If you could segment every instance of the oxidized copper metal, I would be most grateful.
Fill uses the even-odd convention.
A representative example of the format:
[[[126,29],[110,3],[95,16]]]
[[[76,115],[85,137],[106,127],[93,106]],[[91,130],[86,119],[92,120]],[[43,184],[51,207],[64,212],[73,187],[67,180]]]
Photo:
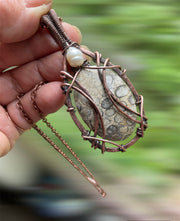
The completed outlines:
[[[74,74],[72,75],[67,72],[67,63],[65,58],[64,61],[64,71],[60,72],[64,79],[64,83],[62,87],[66,96],[66,102],[67,110],[70,114],[74,122],[81,132],[82,139],[90,141],[92,147],[101,149],[102,153],[107,152],[113,152],[124,151],[135,143],[140,138],[144,136],[144,132],[147,127],[147,117],[145,116],[143,104],[143,96],[138,94],[133,85],[125,74],[126,70],[124,70],[118,65],[113,65],[108,58],[104,59],[98,51],[94,53],[88,50],[81,48],[78,44],[71,41],[64,31],[61,22],[63,20],[58,18],[54,10],[52,10],[46,15],[42,16],[41,21],[41,26],[48,29],[53,37],[63,50],[63,54],[65,55],[68,48],[73,46],[81,50],[84,55],[91,57],[95,64],[95,66],[90,65],[86,60],[81,67],[72,68]],[[112,103],[118,112],[127,119],[137,124],[136,134],[130,141],[125,144],[119,144],[111,140],[105,139],[105,129],[102,114],[86,89],[77,79],[82,69],[90,70],[91,69],[97,69],[101,83],[108,98]],[[74,152],[71,148],[52,126],[43,115],[36,103],[36,96],[37,90],[43,85],[39,83],[32,92],[31,98],[35,109],[39,114],[43,121],[59,139],[82,166],[83,170],[78,167],[45,133],[35,125],[26,113],[23,108],[20,97],[18,97],[19,100],[18,105],[25,118],[42,137],[48,142],[70,163],[104,196],[106,195],[97,182],[94,177]],[[106,82],[106,69],[112,69],[126,84],[128,86],[134,97],[137,111],[131,109],[118,99],[109,89]],[[71,96],[73,90],[78,92],[86,98],[92,107],[94,114],[94,130],[92,131],[85,129],[85,127],[77,116],[76,112],[76,108],[73,103]],[[98,136],[99,121],[102,129],[102,138]]]
[[[143,104],[143,96],[138,94],[136,90],[133,85],[125,74],[126,70],[122,70],[122,68],[118,65],[114,65],[110,62],[108,58],[104,59],[98,51],[94,53],[82,48],[77,44],[71,41],[68,37],[64,31],[60,22],[63,19],[59,19],[56,14],[52,9],[49,14],[42,17],[41,24],[48,28],[57,43],[61,45],[65,53],[68,48],[72,46],[79,48],[84,54],[92,58],[96,65],[95,67],[90,65],[85,62],[82,66],[74,70],[74,77],[66,71],[60,72],[65,76],[64,81],[64,85],[63,89],[67,96],[66,100],[67,110],[70,114],[73,120],[81,132],[84,139],[89,141],[92,143],[92,147],[99,148],[102,150],[102,153],[106,152],[112,152],[125,151],[129,147],[135,143],[139,138],[144,136],[144,131],[147,127],[147,117],[145,116]],[[130,141],[127,144],[121,145],[111,141],[99,138],[97,136],[98,119],[100,119],[102,125],[102,129],[104,130],[102,116],[96,105],[88,93],[88,92],[76,79],[82,68],[85,69],[97,69],[100,78],[106,93],[111,102],[112,102],[119,112],[132,121],[140,125],[137,128],[135,137]],[[132,92],[136,101],[136,105],[139,111],[139,112],[134,111],[125,105],[116,98],[107,86],[105,78],[106,73],[106,69],[112,69],[126,83]],[[78,119],[75,113],[75,108],[72,103],[70,93],[72,89],[77,91],[87,98],[91,104],[95,111],[94,112],[96,121],[95,126],[94,134],[90,137],[90,132],[85,129]],[[119,106],[120,106],[127,110],[135,115],[141,119],[137,120],[124,112]],[[114,147],[110,147],[106,146],[106,142],[114,145]],[[67,71],[66,60],[64,66]],[[72,82],[68,84],[68,79],[72,80]]]

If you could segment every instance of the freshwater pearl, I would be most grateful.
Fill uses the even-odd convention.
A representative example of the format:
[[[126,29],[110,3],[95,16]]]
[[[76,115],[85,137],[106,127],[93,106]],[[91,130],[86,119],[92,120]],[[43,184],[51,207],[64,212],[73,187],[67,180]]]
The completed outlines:
[[[133,121],[127,118],[119,112],[110,100],[104,89],[101,81],[99,78],[98,71],[95,69],[90,70],[86,69],[82,69],[77,77],[77,81],[86,89],[96,105],[102,115],[104,123],[105,131],[105,139],[114,140],[114,141],[123,140],[130,136],[133,132],[135,128],[136,123]],[[109,89],[114,95],[118,99],[124,104],[133,110],[136,111],[135,99],[130,89],[126,83],[119,77],[117,73],[112,70],[108,69],[106,71],[106,82]],[[94,112],[92,107],[88,100],[82,95],[78,92],[74,90],[74,97],[77,108],[83,120],[93,132],[95,127],[94,122]],[[127,110],[124,110],[124,108],[119,106],[124,112],[136,120],[136,115]],[[98,129],[98,135],[102,137],[102,126],[101,123]]]
[[[84,58],[83,54],[80,49],[79,49],[75,47],[69,47],[66,52],[66,58],[68,62],[71,67],[76,67],[81,66],[84,62],[85,59]]]

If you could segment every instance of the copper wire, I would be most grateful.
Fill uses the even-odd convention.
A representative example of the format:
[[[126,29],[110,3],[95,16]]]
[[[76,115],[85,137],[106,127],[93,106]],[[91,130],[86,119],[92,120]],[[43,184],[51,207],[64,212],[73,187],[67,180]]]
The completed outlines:
[[[134,144],[138,139],[144,135],[144,131],[147,127],[147,118],[144,113],[143,100],[143,96],[138,94],[134,87],[128,78],[125,74],[125,70],[121,70],[120,66],[114,65],[110,62],[108,58],[106,59],[102,58],[101,54],[98,52],[93,53],[81,47],[82,52],[90,57],[96,62],[96,66],[84,65],[83,64],[82,69],[97,69],[98,71],[99,77],[101,81],[105,91],[108,97],[114,105],[117,110],[128,119],[140,125],[137,129],[135,137],[129,142],[123,145],[118,144],[114,142],[108,142],[104,139],[105,135],[105,131],[103,119],[99,110],[98,113],[99,118],[98,120],[95,115],[95,132],[93,136],[90,136],[88,132],[84,135],[85,128],[83,126],[77,118],[75,114],[75,106],[74,108],[71,101],[71,97],[69,93],[66,94],[67,97],[66,102],[67,107],[68,105],[68,110],[72,109],[73,111],[69,111],[73,120],[82,133],[82,137],[87,140],[91,142],[93,147],[97,148],[97,147],[101,149],[103,154],[105,151],[110,152],[116,152],[120,151],[124,152],[127,148]],[[136,101],[136,105],[139,110],[139,112],[133,110],[122,103],[109,89],[106,82],[106,69],[113,69],[123,80],[127,84],[134,96]],[[75,90],[80,93],[87,98],[91,105],[94,110],[98,110],[98,108],[91,97],[88,92],[76,79],[80,71],[78,70],[75,74],[75,79],[72,75],[70,78],[72,80],[71,84],[65,83],[66,86],[68,86],[68,93],[70,88]],[[97,136],[98,124],[99,119],[102,125],[103,136],[101,138],[95,137]],[[128,114],[124,112],[121,108],[123,108],[134,115],[140,117],[140,121],[132,117]],[[109,147],[105,146],[105,143],[109,143],[114,145],[114,147]],[[69,78],[69,74],[63,71],[62,73]],[[101,67],[101,63],[103,64]],[[76,86],[72,85],[75,84]]]
[[[65,71],[61,71],[64,81],[62,88],[66,96],[66,103],[67,109],[76,125],[81,132],[82,139],[90,141],[92,147],[101,149],[101,153],[108,152],[115,152],[124,151],[135,143],[136,143],[138,139],[144,136],[144,132],[147,127],[147,118],[145,115],[143,104],[144,105],[143,96],[138,94],[133,85],[125,74],[126,70],[122,70],[119,65],[113,65],[108,58],[104,59],[98,51],[94,53],[86,49],[82,48],[76,43],[72,42],[64,31],[61,23],[61,19],[58,18],[54,10],[50,10],[47,15],[42,16],[41,21],[42,28],[47,28],[50,32],[55,40],[62,48],[64,55],[68,47],[73,46],[79,48],[84,55],[90,56],[96,65],[92,67],[86,60],[81,67],[74,69],[74,76],[67,72],[67,66],[65,56],[63,66]],[[117,110],[119,112],[126,118],[140,125],[136,128],[136,134],[127,144],[119,144],[115,142],[104,139],[105,137],[105,128],[103,118],[100,111],[90,95],[86,88],[76,80],[82,69],[96,69],[105,92],[112,103]],[[39,83],[34,89],[31,94],[32,105],[39,115],[42,120],[51,131],[68,150],[75,159],[81,165],[82,169],[69,157],[60,149],[58,145],[53,142],[32,120],[25,111],[21,102],[22,96],[18,96],[18,102],[17,104],[24,117],[29,124],[57,151],[81,174],[104,196],[107,195],[101,187],[100,187],[95,178],[85,165],[66,142],[47,120],[38,106],[36,102],[37,91],[45,83]],[[138,111],[135,111],[123,104],[110,90],[107,85],[106,78],[106,69],[112,69],[127,85],[133,94],[135,99]],[[92,131],[87,130],[78,118],[76,114],[76,107],[73,106],[71,95],[71,91],[75,90],[86,98],[89,102],[93,110],[94,116],[94,128],[93,135],[91,135]],[[97,137],[99,126],[100,123],[102,131],[102,138]],[[114,146],[109,147],[105,144],[110,144]],[[131,113],[134,117],[130,116],[128,113]],[[137,117],[141,118],[138,120],[135,118]],[[67,82],[71,79],[71,83]],[[126,112],[122,110],[125,109],[127,113]]]

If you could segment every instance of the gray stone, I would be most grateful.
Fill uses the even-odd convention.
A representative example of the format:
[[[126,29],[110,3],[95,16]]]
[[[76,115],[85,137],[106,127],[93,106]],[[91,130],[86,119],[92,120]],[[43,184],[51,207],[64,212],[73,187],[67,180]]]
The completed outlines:
[[[80,72],[77,78],[77,80],[88,92],[98,108],[102,116],[105,128],[105,139],[114,140],[114,141],[123,140],[130,136],[133,132],[135,127],[135,122],[131,120],[126,118],[118,111],[114,105],[109,99],[107,95],[99,78],[98,73],[96,69],[85,69]],[[106,82],[109,89],[122,103],[126,105],[133,110],[136,111],[135,99],[132,93],[129,88],[126,84],[117,74],[117,73],[110,69],[106,69]],[[88,100],[82,95],[78,92],[74,90],[74,97],[76,106],[83,120],[88,126],[92,130],[94,131],[94,114],[93,109]],[[102,137],[102,126],[99,120],[98,135]],[[136,119],[136,115],[126,110],[124,112],[133,118]],[[125,108],[119,106],[120,109],[124,111]]]

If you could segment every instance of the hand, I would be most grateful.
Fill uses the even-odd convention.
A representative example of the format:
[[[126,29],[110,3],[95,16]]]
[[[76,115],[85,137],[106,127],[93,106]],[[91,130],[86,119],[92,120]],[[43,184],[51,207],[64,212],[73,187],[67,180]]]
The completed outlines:
[[[62,70],[63,56],[59,48],[47,30],[39,28],[40,17],[48,12],[51,7],[52,0],[20,0],[16,1],[10,0],[0,0],[0,82],[0,156],[5,155],[14,145],[17,139],[23,132],[31,127],[24,118],[17,106],[17,96],[22,93],[26,93],[22,99],[24,109],[34,122],[39,121],[39,116],[32,106],[30,97],[31,91],[39,82],[49,82],[38,90],[36,102],[41,111],[46,115],[56,111],[64,104],[64,96],[61,89],[61,84],[60,71]],[[81,39],[80,31],[75,27],[67,23],[63,23],[64,28],[69,37],[75,42],[79,43]],[[7,71],[6,69],[11,67],[16,65],[16,68]]]

